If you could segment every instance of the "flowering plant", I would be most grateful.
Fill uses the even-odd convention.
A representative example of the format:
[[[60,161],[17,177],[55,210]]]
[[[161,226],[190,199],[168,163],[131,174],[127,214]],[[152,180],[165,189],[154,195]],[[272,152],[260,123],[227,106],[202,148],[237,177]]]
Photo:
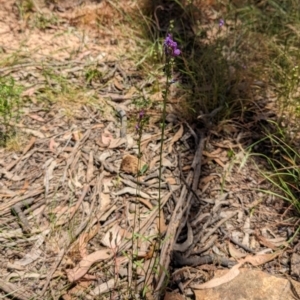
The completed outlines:
[[[179,56],[181,52],[177,47],[177,43],[173,40],[171,34],[168,34],[164,42],[164,46],[165,52],[167,56],[170,55],[176,57],[174,56]]]

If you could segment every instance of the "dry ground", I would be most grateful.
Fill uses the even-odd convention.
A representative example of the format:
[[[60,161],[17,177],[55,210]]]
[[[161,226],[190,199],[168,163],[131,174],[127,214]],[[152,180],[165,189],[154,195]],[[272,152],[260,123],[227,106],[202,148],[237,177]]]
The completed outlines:
[[[123,23],[124,15],[115,8],[113,2],[85,3],[81,6],[58,2],[46,5],[41,1],[34,1],[33,8],[27,9],[23,1],[7,0],[0,5],[1,76],[13,76],[18,83],[24,86],[22,116],[16,125],[17,133],[0,152],[0,240],[1,266],[0,287],[2,296],[11,294],[17,299],[139,299],[138,293],[148,285],[147,298],[157,295],[152,289],[160,290],[166,278],[163,267],[170,271],[169,288],[183,292],[188,297],[193,298],[193,288],[213,277],[214,269],[232,267],[240,259],[248,255],[258,258],[262,269],[272,274],[297,278],[298,272],[290,261],[299,238],[294,236],[298,221],[292,209],[274,195],[257,190],[270,190],[270,185],[257,171],[265,169],[263,161],[251,159],[244,149],[245,133],[241,134],[229,126],[219,126],[209,133],[187,123],[175,114],[176,93],[170,101],[163,156],[163,171],[161,187],[163,214],[158,214],[158,164],[160,141],[160,109],[162,73],[157,72],[155,78],[143,73],[137,63],[135,53],[144,52],[143,44],[134,29]],[[144,174],[136,176],[138,149],[138,138],[134,126],[137,109],[136,102],[147,95],[153,102],[147,116],[151,117],[141,137],[142,159],[148,167]],[[160,251],[152,248],[159,233],[164,236]],[[135,8],[132,2],[124,0],[123,12],[129,13]],[[156,260],[161,264],[154,271],[147,272]],[[256,264],[247,256],[251,266]]]

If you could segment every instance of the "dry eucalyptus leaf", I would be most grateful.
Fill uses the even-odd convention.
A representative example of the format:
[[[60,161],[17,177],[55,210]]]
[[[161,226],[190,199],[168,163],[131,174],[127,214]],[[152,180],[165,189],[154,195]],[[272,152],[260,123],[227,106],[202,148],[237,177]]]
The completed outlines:
[[[106,293],[110,291],[111,289],[115,288],[115,280],[113,279],[108,280],[108,281],[96,286],[89,294],[90,295],[94,297],[95,297],[104,293]]]
[[[0,174],[2,174],[8,179],[14,181],[19,181],[23,180],[24,176],[21,176],[23,177],[17,175],[5,170],[6,169],[2,168],[0,170]]]
[[[62,296],[63,300],[72,300],[75,298],[77,299],[83,297],[86,293],[87,288],[91,285],[92,285],[92,282],[90,281],[81,281],[83,282],[78,282],[78,284],[69,290],[68,290],[67,294],[66,294]]]
[[[206,176],[200,179],[200,180],[199,186],[200,188],[204,186],[208,183],[216,178],[218,178],[218,175],[209,175],[207,176]]]
[[[101,141],[104,146],[109,146],[111,141],[113,138],[112,134],[107,130],[104,130],[104,131],[101,136]]]
[[[127,187],[123,188],[123,189],[119,191],[114,193],[114,195],[119,196],[125,194],[130,194],[135,196],[139,196],[146,199],[150,199],[151,197],[147,194],[135,188]]]
[[[247,256],[247,253],[243,253],[236,249],[232,243],[228,242],[228,250],[231,256],[232,257],[236,259],[242,258]]]
[[[130,98],[134,96],[134,94],[138,92],[136,88],[133,86],[131,87],[130,87],[128,91],[127,91],[125,96],[127,97],[125,98]]]
[[[169,177],[165,178],[165,181],[172,185],[175,185],[177,183],[175,178],[173,177]]]
[[[29,264],[30,264],[36,260],[40,258],[40,257],[43,252],[41,249],[32,249],[29,254],[28,252],[21,260],[15,262],[16,265],[25,266]]]
[[[82,258],[86,257],[87,255],[87,245],[90,240],[97,234],[98,230],[98,226],[93,226],[89,232],[85,232],[81,234],[78,240],[78,249],[80,253]]]
[[[120,147],[122,145],[127,143],[127,139],[125,138],[118,138],[116,139],[111,139],[111,140],[108,146],[109,149],[112,149]]]
[[[106,221],[109,216],[115,211],[117,210],[117,208],[114,204],[112,207],[108,209],[105,213],[101,212],[104,214],[100,216],[102,217],[99,217],[99,221],[103,221],[102,222]]]
[[[114,255],[112,251],[107,249],[102,249],[104,250],[98,250],[87,256],[82,260],[79,263],[74,269],[70,269],[66,271],[68,278],[68,279],[71,283],[76,281],[83,277],[88,271],[91,266],[98,261],[111,259]]]
[[[46,138],[46,136],[42,133],[36,130],[26,128],[22,128],[21,130],[28,134],[30,134],[34,136],[42,139]]]
[[[267,254],[258,255],[252,256],[248,255],[245,259],[244,261],[247,262],[251,263],[254,266],[259,266],[271,261],[281,254],[282,254],[283,251],[278,251],[273,253]]]
[[[47,168],[46,171],[44,179],[45,194],[47,195],[49,190],[49,186],[50,182],[53,177],[53,172],[57,164],[56,160],[53,160]]]
[[[264,246],[273,250],[276,250],[278,247],[271,242],[269,241],[264,237],[260,235],[257,234],[255,235],[259,243]]]
[[[118,224],[115,224],[113,227],[108,230],[104,236],[101,241],[102,244],[107,247],[113,249],[117,248],[121,243],[124,237],[128,237],[129,235],[127,231],[119,226]]]
[[[110,194],[106,194],[102,193],[100,194],[101,204],[101,212],[105,211],[105,209],[109,206],[111,201],[110,198]]]
[[[244,263],[248,262],[252,264],[254,266],[258,266],[266,263],[272,260],[282,253],[282,251],[278,251],[270,254],[258,255],[252,256],[248,255],[245,259],[243,259],[236,265],[229,270],[226,274],[222,276],[217,278],[213,278],[213,279],[203,284],[195,284],[191,285],[191,288],[196,289],[204,289],[213,288],[225,283],[226,283],[232,280],[239,275],[240,272],[239,269]]]
[[[150,162],[149,164],[149,168],[151,171],[159,160],[161,158],[159,156],[155,156]]]
[[[9,239],[23,237],[23,234],[21,229],[17,229],[15,230],[5,231],[1,231],[0,234],[0,239]]]
[[[182,124],[181,124],[179,129],[172,138],[170,144],[168,148],[168,153],[171,153],[172,152],[172,148],[175,142],[177,142],[182,136],[184,131],[183,126]]]
[[[37,239],[31,250],[21,259],[15,262],[15,264],[22,266],[25,266],[40,258],[41,255],[43,251],[39,249],[41,247],[45,240],[46,235],[50,232],[49,228],[48,230],[46,230],[42,233],[37,236]]]
[[[66,132],[61,138],[61,139],[66,140],[67,140],[71,139],[72,135],[72,132],[70,131],[68,132]]]
[[[107,177],[102,180],[103,188],[103,193],[107,194],[111,192],[111,188],[113,187],[112,179],[111,177]]]
[[[94,175],[94,162],[93,151],[90,151],[89,155],[89,159],[88,164],[86,175],[86,181],[89,182],[93,179]]]
[[[36,86],[29,88],[23,91],[21,95],[23,97],[27,97],[25,96],[29,97],[32,97],[36,91],[37,90]]]
[[[29,142],[23,150],[22,153],[23,155],[27,153],[34,145],[36,140],[36,137],[33,136],[30,140]]]
[[[231,281],[232,280],[239,275],[240,272],[239,269],[245,262],[246,261],[243,261],[241,262],[230,269],[226,274],[222,276],[217,278],[213,278],[213,279],[205,283],[201,284],[192,284],[190,285],[192,289],[208,289],[213,288]]]
[[[127,146],[126,149],[132,149],[134,145],[135,142],[132,136],[132,135],[127,134],[126,137],[127,142]]]
[[[36,114],[30,114],[28,115],[31,119],[41,122],[45,122],[45,120],[43,118]]]
[[[54,153],[55,153],[55,149],[59,146],[59,143],[56,143],[54,139],[55,138],[51,138],[49,142],[49,150]]]
[[[165,167],[169,168],[174,166],[172,162],[171,161],[164,157],[162,161],[162,166]]]
[[[122,91],[124,88],[123,84],[116,78],[114,78],[114,85],[118,90]]]
[[[39,279],[41,278],[41,274],[18,271],[18,272],[11,273],[5,278],[8,283],[11,279],[16,280],[16,278],[24,279],[28,278],[35,279]],[[9,267],[12,267],[13,269],[13,265]]]
[[[100,162],[104,162],[107,158],[112,156],[114,154],[113,151],[107,150],[103,152],[99,155],[98,159],[99,157]]]
[[[57,221],[53,224],[56,226],[60,226],[70,221],[70,219],[75,211],[76,211],[76,206],[70,207],[67,206],[63,207],[59,206],[50,212],[54,214],[57,213]]]
[[[282,247],[280,246],[288,247],[289,245],[285,237],[278,237],[280,238],[268,239],[266,237],[266,241],[270,242],[277,247]]]

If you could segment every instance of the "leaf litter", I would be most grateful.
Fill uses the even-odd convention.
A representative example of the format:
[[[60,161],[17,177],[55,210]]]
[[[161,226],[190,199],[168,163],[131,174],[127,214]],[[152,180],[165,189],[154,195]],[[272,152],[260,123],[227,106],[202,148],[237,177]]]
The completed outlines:
[[[164,147],[161,207],[163,214],[158,214],[158,162],[160,131],[154,117],[143,135],[141,143],[143,165],[149,166],[138,179],[139,167],[137,163],[137,137],[127,127],[126,117],[135,109],[132,101],[139,95],[136,86],[144,79],[124,51],[126,42],[119,34],[119,45],[112,45],[107,32],[102,32],[101,45],[93,42],[83,43],[83,28],[96,26],[89,13],[97,11],[108,24],[111,10],[103,4],[74,8],[57,4],[56,9],[65,11],[60,15],[62,24],[43,32],[36,28],[28,29],[26,22],[20,25],[18,17],[13,11],[13,1],[6,1],[0,11],[6,22],[0,24],[16,24],[11,36],[7,31],[1,31],[7,56],[18,50],[24,53],[23,60],[14,65],[0,68],[1,76],[11,75],[27,88],[22,96],[32,101],[17,127],[28,139],[23,148],[14,152],[0,151],[0,172],[1,258],[0,265],[2,273],[0,288],[4,293],[11,293],[18,299],[53,297],[65,299],[103,297],[109,292],[117,299],[127,299],[127,286],[133,281],[131,254],[134,250],[144,262],[137,270],[138,280],[146,282],[153,296],[162,288],[166,277],[165,270],[170,270],[170,286],[181,283],[187,288],[206,288],[226,283],[238,275],[240,267],[248,263],[270,269],[274,260],[284,269],[287,263],[281,248],[287,248],[290,236],[276,225],[286,222],[277,218],[283,208],[274,196],[261,194],[255,190],[261,179],[252,165],[246,161],[242,145],[233,136],[239,130],[230,124],[230,133],[221,139],[219,134],[207,136],[171,114],[167,117],[166,140]],[[89,78],[89,84],[97,103],[48,102],[47,97],[37,100],[49,83],[60,90],[60,83],[49,77],[43,75],[41,71],[64,75],[72,84],[83,86],[83,72],[96,68],[99,78]],[[224,277],[211,279],[215,267],[231,268]],[[153,246],[160,229],[165,238],[159,251]],[[65,24],[76,24],[75,32],[64,39]],[[144,272],[155,260],[159,261],[158,271],[154,274]],[[20,47],[20,26],[30,38]],[[180,281],[174,279],[183,267],[190,271],[183,272]],[[134,225],[135,215],[139,212],[140,225]],[[90,38],[95,38],[100,33],[89,30]],[[228,151],[235,151],[235,161],[229,158]],[[81,8],[89,12],[78,18]],[[125,168],[124,157],[131,157]],[[26,271],[16,278],[13,273]],[[65,288],[71,283],[75,284],[73,288]],[[30,269],[32,276],[24,276]],[[116,117],[122,110],[123,118]],[[72,51],[78,54],[70,59]],[[156,95],[161,101],[161,91]],[[293,229],[294,223],[286,226]],[[137,241],[132,244],[133,236]],[[266,228],[272,228],[272,234]]]

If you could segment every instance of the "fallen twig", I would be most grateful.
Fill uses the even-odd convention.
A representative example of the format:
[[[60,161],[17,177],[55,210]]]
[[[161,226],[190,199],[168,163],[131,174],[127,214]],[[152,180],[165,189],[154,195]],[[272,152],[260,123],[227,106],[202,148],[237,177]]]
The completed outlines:
[[[185,184],[181,191],[180,198],[176,201],[176,205],[171,218],[166,235],[167,239],[163,242],[161,252],[159,264],[159,268],[156,289],[155,287],[155,292],[158,294],[163,285],[166,274],[165,270],[168,270],[170,262],[171,253],[178,234],[180,226],[183,222],[182,223],[183,214],[190,210],[191,200],[194,195],[191,192],[188,198],[186,196],[188,192],[188,188]],[[198,146],[197,151],[195,155],[192,167],[195,171],[191,170],[188,176],[195,174],[192,186],[192,189],[195,190],[198,184],[201,170],[201,159],[204,143],[204,136],[202,136]]]
[[[250,253],[251,253],[255,254],[256,252],[250,248],[244,245],[233,238],[230,235],[226,234],[226,233],[222,227],[220,227],[220,230],[225,236],[226,237],[233,243],[246,251]]]
[[[45,190],[43,189],[38,189],[31,191],[26,194],[22,196],[11,199],[8,203],[3,203],[5,204],[0,205],[0,216],[2,216],[6,214],[10,211],[11,207],[20,202],[27,199],[31,198],[40,194]]]
[[[204,244],[209,237],[215,232],[217,231],[219,227],[234,216],[239,212],[237,211],[235,211],[231,213],[228,217],[224,218],[217,223],[213,228],[209,230],[206,234],[200,241],[201,244]]]
[[[31,228],[27,219],[27,218],[22,210],[22,208],[27,207],[27,208],[36,200],[33,198],[29,199],[27,199],[27,200],[16,204],[12,207],[12,211],[19,219],[19,223],[22,228],[24,233],[27,234],[28,234],[31,232]]]

